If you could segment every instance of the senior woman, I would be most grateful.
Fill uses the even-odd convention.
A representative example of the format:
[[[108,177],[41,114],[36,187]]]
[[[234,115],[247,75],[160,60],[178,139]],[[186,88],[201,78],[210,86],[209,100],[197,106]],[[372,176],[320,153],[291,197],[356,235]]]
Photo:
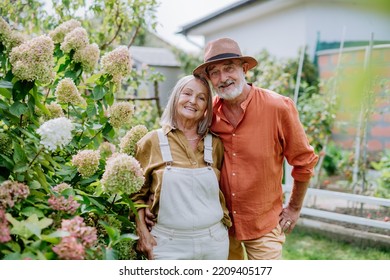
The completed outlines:
[[[209,85],[203,80],[190,75],[180,79],[175,86],[161,119],[161,128],[150,132],[137,143],[137,150],[135,156],[142,166],[146,180],[140,191],[132,196],[133,202],[145,205],[150,196],[154,197],[151,207],[151,211],[156,217],[156,222],[150,232],[145,222],[145,208],[140,208],[136,220],[137,234],[139,238],[137,245],[137,249],[145,254],[148,259],[170,260],[183,259],[195,259],[212,260],[227,259],[229,246],[227,229],[231,224],[223,195],[219,188],[219,180],[223,157],[223,146],[220,139],[210,133],[209,128],[212,118],[212,98]]]

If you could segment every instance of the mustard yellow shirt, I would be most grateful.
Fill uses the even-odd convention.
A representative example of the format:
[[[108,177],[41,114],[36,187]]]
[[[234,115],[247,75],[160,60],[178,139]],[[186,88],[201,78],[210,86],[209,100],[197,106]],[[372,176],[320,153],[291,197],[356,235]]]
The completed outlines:
[[[145,184],[139,191],[131,196],[132,200],[137,204],[146,204],[151,193],[154,194],[154,200],[150,211],[157,216],[158,215],[160,195],[161,190],[163,173],[167,165],[163,161],[160,149],[158,136],[156,129],[145,135],[137,144],[135,158],[140,162],[145,178]],[[191,148],[183,133],[179,129],[175,129],[169,126],[164,126],[162,131],[167,135],[173,160],[172,166],[184,168],[200,168],[208,166],[204,160],[204,138],[200,140],[195,151]],[[214,162],[212,167],[217,177],[218,181],[220,180],[220,171],[222,166],[224,149],[221,141],[217,136],[213,135],[213,139],[212,143],[213,151],[212,153]],[[231,227],[231,222],[223,194],[219,191],[220,202],[224,213],[223,222],[227,227]]]

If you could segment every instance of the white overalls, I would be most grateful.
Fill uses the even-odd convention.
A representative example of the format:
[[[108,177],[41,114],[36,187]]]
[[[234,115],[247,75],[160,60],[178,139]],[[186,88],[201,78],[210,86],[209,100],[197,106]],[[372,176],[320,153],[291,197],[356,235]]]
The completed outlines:
[[[228,255],[229,243],[227,228],[222,224],[223,212],[220,202],[219,195],[219,184],[214,171],[211,167],[213,162],[212,157],[212,137],[210,133],[205,137],[204,144],[204,159],[208,166],[206,167],[193,169],[187,168],[181,168],[172,166],[173,161],[167,137],[160,128],[158,134],[163,161],[167,164],[164,171],[160,196],[159,210],[156,224],[153,228],[151,233],[155,237],[157,244],[153,249],[154,258],[158,260],[197,259],[208,260],[227,259]]]

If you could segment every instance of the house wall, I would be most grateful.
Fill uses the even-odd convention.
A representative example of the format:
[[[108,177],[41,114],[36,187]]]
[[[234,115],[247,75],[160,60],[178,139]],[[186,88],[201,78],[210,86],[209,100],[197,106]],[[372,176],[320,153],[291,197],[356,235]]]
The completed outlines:
[[[183,75],[183,71],[179,67],[159,66],[149,66],[154,69],[153,72],[158,72],[162,74],[166,80],[158,82],[158,90],[160,102],[161,109],[164,109],[167,103],[172,90],[179,78]],[[136,95],[139,97],[154,97],[155,93],[154,84],[148,81],[143,81],[137,89]],[[131,90],[127,93],[135,96],[135,91]],[[138,67],[142,67],[139,64]]]
[[[159,88],[160,104],[162,109],[165,108],[171,93],[175,85],[179,78],[183,75],[183,71],[180,68],[176,67],[155,67],[156,70],[165,76],[165,81],[161,82],[159,82]],[[154,94],[153,90],[154,90],[153,86],[151,85],[152,87],[150,91],[151,96],[152,95]]]
[[[208,41],[221,37],[230,37],[236,40],[239,44],[243,53],[254,56],[264,49],[266,49],[271,53],[279,57],[289,57],[296,56],[300,47],[304,45],[305,29],[305,16],[303,11],[297,8],[290,9],[286,9],[277,13],[265,15],[247,22],[243,22],[239,25],[233,26],[215,33],[208,35],[205,39]]]
[[[359,6],[353,3],[357,1],[343,2],[335,4],[330,1],[324,1],[320,2],[314,1],[309,1],[305,4],[306,18],[306,34],[307,42],[310,46],[310,55],[315,56],[315,48],[317,40],[329,42],[352,41],[370,41],[372,33],[375,41],[390,41],[390,11],[382,11],[366,6]]]
[[[219,37],[230,37],[238,41],[244,53],[251,55],[255,55],[265,48],[272,54],[282,58],[296,56],[302,46],[307,45],[310,57],[314,58],[317,39],[329,42],[345,40],[346,41],[369,41],[373,32],[375,40],[390,40],[390,16],[389,11],[382,11],[370,7],[368,3],[358,5],[356,1],[344,1],[340,0],[328,1],[281,0],[263,2],[223,16],[194,29],[189,34],[205,36],[205,43]]]
[[[372,101],[373,110],[369,115],[367,130],[367,149],[369,153],[374,154],[390,148],[390,93],[384,92],[390,89],[390,45],[383,45],[381,46],[376,46],[370,51],[369,47],[363,48],[352,48],[343,50],[341,57],[339,69],[337,75],[337,66],[339,62],[339,52],[335,50],[325,51],[318,52],[319,75],[321,79],[326,82],[330,82],[334,77],[338,77],[334,91],[327,92],[327,94],[336,94],[339,101],[339,108],[336,113],[336,121],[332,131],[332,138],[335,143],[340,146],[347,149],[354,149],[358,138],[360,114],[362,109],[361,104],[366,105]],[[380,81],[388,80],[382,87]],[[364,82],[370,77],[370,85]],[[366,98],[371,94],[371,99]]]

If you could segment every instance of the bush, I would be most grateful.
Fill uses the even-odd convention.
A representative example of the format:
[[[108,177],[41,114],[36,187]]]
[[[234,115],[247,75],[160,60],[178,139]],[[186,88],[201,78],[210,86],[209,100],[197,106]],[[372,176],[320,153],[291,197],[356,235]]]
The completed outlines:
[[[378,179],[378,187],[376,190],[375,195],[379,197],[388,198],[390,198],[390,150],[387,150],[378,162],[371,162],[371,164],[375,170],[376,170],[380,171],[380,175]]]
[[[87,32],[74,20],[67,21],[45,35],[28,40],[23,40],[13,32],[6,21],[0,18],[0,209],[0,259],[130,259],[137,256],[131,247],[137,237],[133,234],[135,225],[128,218],[130,212],[135,212],[136,205],[128,198],[129,194],[138,190],[144,181],[139,163],[132,157],[134,145],[122,152],[117,147],[126,145],[121,143],[123,135],[132,127],[147,120],[149,128],[156,123],[134,110],[134,104],[127,102],[115,102],[115,95],[120,91],[122,79],[132,74],[132,62],[128,47],[120,46],[102,56],[96,44],[90,44]],[[134,143],[147,131],[146,127],[127,137]],[[150,108],[144,108],[142,112],[151,112]],[[134,120],[134,115],[141,116],[139,120]]]

